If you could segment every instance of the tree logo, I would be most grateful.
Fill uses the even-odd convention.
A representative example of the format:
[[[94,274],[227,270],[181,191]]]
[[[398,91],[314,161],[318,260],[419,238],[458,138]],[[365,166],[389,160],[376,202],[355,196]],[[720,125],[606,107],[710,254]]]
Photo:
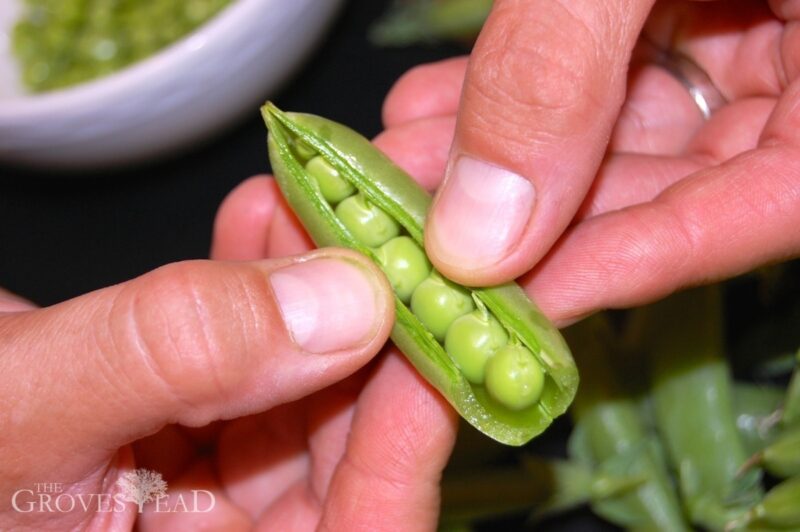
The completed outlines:
[[[122,491],[121,498],[126,501],[136,503],[139,508],[139,513],[142,513],[144,504],[148,502],[155,501],[160,498],[166,496],[168,484],[162,477],[161,473],[143,468],[139,468],[125,473],[117,480],[117,484]]]

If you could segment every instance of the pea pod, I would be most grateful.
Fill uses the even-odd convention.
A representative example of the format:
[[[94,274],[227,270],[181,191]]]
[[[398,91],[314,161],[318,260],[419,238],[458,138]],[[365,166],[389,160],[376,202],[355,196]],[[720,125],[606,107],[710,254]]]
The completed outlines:
[[[611,325],[602,314],[593,316],[566,329],[567,337],[580,355],[577,360],[585,377],[572,410],[575,428],[569,440],[569,455],[578,462],[585,464],[597,473],[603,473],[619,477],[641,477],[642,481],[630,489],[605,497],[594,497],[591,502],[594,511],[608,520],[627,529],[681,531],[690,529],[683,516],[677,494],[670,480],[663,451],[657,439],[648,431],[635,396],[629,389],[631,379],[619,379],[619,359],[615,356]]]
[[[643,309],[648,327],[653,376],[653,401],[657,427],[664,441],[668,456],[678,476],[678,485],[692,522],[709,530],[722,530],[742,516],[755,500],[761,498],[760,470],[751,470],[742,475],[736,475],[748,456],[737,430],[732,403],[732,378],[723,351],[721,296],[715,287],[704,287],[680,293]]]
[[[569,406],[577,389],[578,375],[569,349],[558,331],[528,298],[517,284],[511,283],[489,288],[464,288],[445,280],[434,271],[416,288],[431,294],[433,299],[460,305],[458,313],[451,312],[453,306],[444,306],[440,312],[416,313],[411,310],[423,296],[415,288],[409,304],[396,295],[396,319],[391,338],[421,374],[439,391],[468,422],[492,438],[509,445],[522,445],[540,433]],[[269,102],[261,110],[270,133],[268,142],[269,154],[275,176],[284,196],[317,245],[347,247],[362,252],[380,265],[390,262],[375,247],[378,240],[358,238],[369,219],[387,215],[400,227],[400,236],[394,236],[393,227],[384,220],[379,224],[387,239],[408,237],[422,249],[424,220],[432,199],[427,192],[361,135],[342,125],[314,115],[282,112]],[[529,351],[528,359],[517,355],[508,363],[487,365],[487,373],[528,368],[524,371],[510,371],[503,380],[487,374],[485,383],[470,382],[444,346],[443,325],[432,321],[446,315],[453,320],[476,309],[499,322],[508,333],[509,346]],[[322,158],[340,178],[350,184],[359,196],[357,209],[341,208],[351,198],[343,199],[335,209],[306,168],[309,156]],[[492,390],[492,383],[516,387],[525,394],[525,402],[503,403],[508,390]],[[519,375],[530,376],[530,382],[518,382]],[[404,287],[402,295],[407,296],[410,287]]]
[[[784,403],[782,417],[781,421],[785,426],[800,425],[800,349],[796,354],[797,363],[791,378]]]
[[[744,472],[755,466],[760,466],[776,477],[785,478],[792,476],[800,476],[800,427],[796,427],[781,434],[769,445],[759,452],[753,455],[744,465],[740,471]]]
[[[797,531],[800,527],[800,485],[800,477],[792,477],[773,487],[758,504],[753,507],[743,519],[747,524],[746,530],[767,530],[780,529]]]
[[[751,455],[759,452],[771,443],[779,432],[778,420],[780,412],[779,408],[783,399],[784,391],[781,387],[738,382],[734,382],[733,390],[733,409],[739,435],[746,453]]]
[[[493,0],[417,0],[396,2],[390,9],[370,30],[369,39],[381,46],[405,46],[417,43],[453,39],[471,41],[479,32],[492,6]]]

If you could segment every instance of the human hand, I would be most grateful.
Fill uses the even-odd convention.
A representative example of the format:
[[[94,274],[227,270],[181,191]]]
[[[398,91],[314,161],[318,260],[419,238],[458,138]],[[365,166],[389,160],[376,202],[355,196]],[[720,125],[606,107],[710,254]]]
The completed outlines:
[[[0,529],[71,529],[130,530],[136,517],[136,504],[116,505],[110,498],[121,494],[115,480],[135,467],[156,470],[170,483],[166,501],[145,504],[140,529],[211,530],[375,529],[375,525],[433,527],[438,513],[437,481],[452,446],[455,419],[449,408],[396,353],[390,352],[373,366],[360,370],[384,344],[393,321],[393,303],[387,281],[369,261],[352,252],[328,249],[288,258],[261,260],[277,193],[261,178],[239,187],[220,210],[212,256],[229,262],[194,261],[166,266],[134,280],[41,310],[7,293],[0,294],[0,487],[3,496]],[[200,512],[178,506],[178,496],[190,502],[193,489],[213,494],[213,507],[203,498]],[[272,245],[305,249],[303,242],[286,236]]]
[[[800,40],[798,3],[784,0],[713,2],[533,2],[498,0],[470,56],[412,69],[392,90],[383,109],[386,131],[376,141],[433,190],[450,164],[428,220],[425,249],[437,267],[449,277],[468,284],[492,284],[526,274],[521,281],[550,317],[563,324],[602,308],[634,306],[656,299],[680,288],[737,275],[765,263],[795,256],[800,252],[800,111]],[[704,69],[725,100],[706,120],[682,83],[658,65],[640,59],[636,45],[642,39],[686,56]]]

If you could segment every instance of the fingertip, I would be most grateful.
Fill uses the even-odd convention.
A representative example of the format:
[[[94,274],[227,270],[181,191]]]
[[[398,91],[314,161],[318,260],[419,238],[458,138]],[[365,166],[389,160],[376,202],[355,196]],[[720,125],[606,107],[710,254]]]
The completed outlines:
[[[432,261],[446,276],[465,284],[494,284],[512,279],[531,265],[519,256],[518,250],[527,238],[527,231],[537,199],[536,187],[531,181],[515,173],[473,157],[461,156],[450,169],[443,188],[439,193],[429,216],[425,232],[426,248]]]
[[[456,112],[468,59],[467,57],[457,57],[415,67],[403,74],[390,90],[384,102],[382,112],[384,127],[388,129],[423,118],[441,115],[452,114]]]
[[[440,479],[455,442],[458,416],[441,395],[430,387],[395,348],[381,361],[369,383],[360,396],[344,456],[331,481],[321,519],[321,528],[328,530],[348,530],[354,527],[365,529],[403,529],[411,526],[417,529],[435,529],[439,510]]]
[[[416,120],[385,130],[374,139],[373,143],[395,163],[402,168],[427,190],[434,191],[442,181],[455,127],[455,115],[450,115]]]
[[[269,230],[278,202],[279,192],[273,179],[265,174],[249,178],[238,185],[225,197],[218,210],[214,224],[211,253],[212,259],[225,260],[256,260],[266,256]]]
[[[274,213],[273,220],[269,229],[269,234],[267,241],[266,257],[277,258],[307,253],[314,249],[315,245],[305,230],[302,224],[286,202],[284,198],[280,196]]]
[[[0,314],[7,312],[11,313],[16,312],[21,312],[35,309],[36,305],[30,301],[20,296],[0,287]]]
[[[315,251],[269,273],[269,281],[279,310],[292,341],[301,351],[315,354],[336,353],[344,350],[375,351],[386,339],[394,317],[393,293],[387,279],[374,263],[361,255],[349,250],[332,248]]]

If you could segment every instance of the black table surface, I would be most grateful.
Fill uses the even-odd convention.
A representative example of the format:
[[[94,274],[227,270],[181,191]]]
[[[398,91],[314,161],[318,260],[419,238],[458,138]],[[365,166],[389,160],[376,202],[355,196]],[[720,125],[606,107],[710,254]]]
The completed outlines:
[[[134,277],[165,264],[181,260],[208,257],[214,214],[225,195],[248,176],[270,171],[265,146],[266,133],[256,108],[243,121],[178,156],[119,170],[67,175],[51,172],[32,172],[0,164],[0,285],[41,305],[48,305]],[[371,137],[381,130],[381,105],[388,90],[401,74],[415,65],[465,53],[465,49],[457,45],[420,46],[401,49],[379,49],[367,42],[366,29],[385,10],[389,0],[349,0],[324,41],[302,69],[273,98],[282,108],[319,114],[346,124]],[[544,523],[538,530],[616,530],[583,511]],[[542,445],[559,447],[567,429],[558,430]],[[503,528],[516,529],[520,521],[509,521]]]

